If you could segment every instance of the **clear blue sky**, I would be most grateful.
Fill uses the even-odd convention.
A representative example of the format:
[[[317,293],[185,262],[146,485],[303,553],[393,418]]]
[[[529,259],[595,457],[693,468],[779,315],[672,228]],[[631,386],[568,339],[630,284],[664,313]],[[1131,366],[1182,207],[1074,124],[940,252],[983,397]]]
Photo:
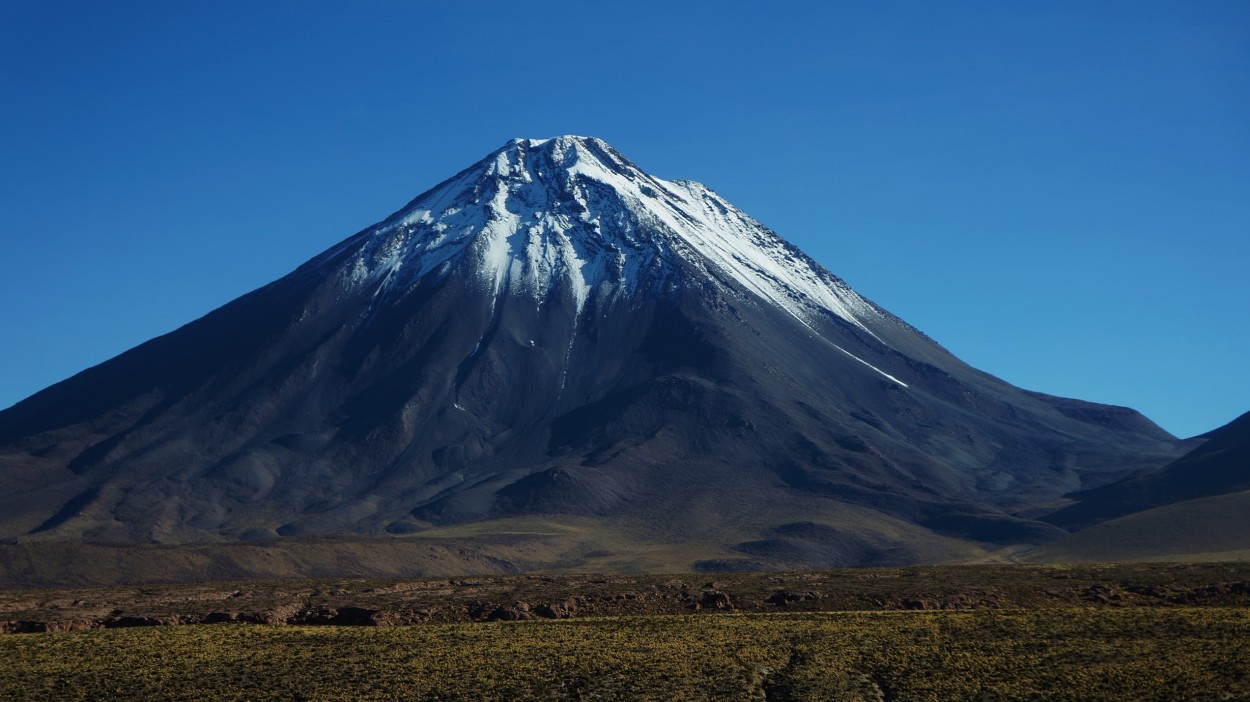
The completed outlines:
[[[4,0],[0,8],[0,408],[181,324],[283,274],[516,136],[541,137],[569,133],[600,136],[657,176],[701,180],[814,256],[864,294],[916,325],[968,362],[1027,389],[1134,407],[1180,436],[1207,431],[1250,409],[1250,2],[1235,0],[1028,2],[687,3],[489,2],[60,2]]]

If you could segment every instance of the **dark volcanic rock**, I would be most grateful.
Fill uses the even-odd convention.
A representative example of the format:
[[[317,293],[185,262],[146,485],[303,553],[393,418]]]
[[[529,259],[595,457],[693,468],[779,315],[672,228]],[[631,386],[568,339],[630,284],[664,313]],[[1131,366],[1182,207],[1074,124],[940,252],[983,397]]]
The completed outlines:
[[[64,619],[43,621],[27,620],[12,622],[5,622],[3,630],[6,633],[44,633],[84,631],[101,627],[100,623],[85,619]]]
[[[714,590],[702,593],[699,602],[700,607],[704,609],[710,609],[724,611],[732,611],[736,608],[732,599],[729,594],[721,591]]]
[[[164,616],[160,617],[146,616],[123,615],[119,616],[114,616],[104,620],[100,623],[107,628],[120,628],[154,626],[167,626],[181,624],[181,620],[175,616]]]
[[[535,615],[539,617],[552,619],[569,618],[575,615],[581,602],[578,598],[569,597],[558,603],[540,604],[532,610]]]
[[[329,623],[333,625],[344,626],[375,626],[379,624],[377,615],[381,613],[377,610],[350,606],[338,610],[337,614],[330,619]]]
[[[303,625],[350,626],[384,626],[394,624],[398,616],[393,613],[380,610],[354,606],[339,607],[322,607],[297,611],[284,618],[285,610],[260,613],[256,617],[257,623],[286,623]]]
[[[66,632],[83,631],[101,627],[99,623],[88,619],[67,619],[65,620],[53,620],[46,623],[46,631],[51,632]]]
[[[1122,602],[1123,598],[1119,591],[1109,585],[1097,584],[1086,588],[1081,592],[1081,597],[1086,600],[1102,604],[1110,604]]]
[[[771,604],[782,606],[809,600],[817,600],[821,598],[821,594],[810,591],[802,591],[778,590],[768,597],[765,601]]]
[[[492,610],[482,618],[486,621],[513,621],[530,620],[536,618],[536,614],[530,611],[529,604],[522,602],[518,602],[512,605],[499,605]]]

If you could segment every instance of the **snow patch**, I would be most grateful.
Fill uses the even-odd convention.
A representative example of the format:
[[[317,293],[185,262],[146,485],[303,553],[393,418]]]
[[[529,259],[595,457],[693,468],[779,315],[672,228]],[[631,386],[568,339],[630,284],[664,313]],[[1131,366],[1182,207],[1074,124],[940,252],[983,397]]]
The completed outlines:
[[[564,136],[546,139],[513,139],[501,150],[414,200],[406,209],[361,236],[341,274],[348,288],[406,288],[431,275],[444,275],[467,258],[482,286],[494,294],[528,295],[540,305],[552,295],[568,295],[579,318],[592,294],[610,301],[648,290],[670,290],[678,271],[691,266],[721,280],[728,280],[788,313],[821,337],[816,326],[834,317],[880,340],[868,324],[886,319],[878,309],[799,250],[701,184],[684,180],[668,181],[645,174],[607,144],[595,138]],[[906,384],[839,347],[842,351],[900,385]]]

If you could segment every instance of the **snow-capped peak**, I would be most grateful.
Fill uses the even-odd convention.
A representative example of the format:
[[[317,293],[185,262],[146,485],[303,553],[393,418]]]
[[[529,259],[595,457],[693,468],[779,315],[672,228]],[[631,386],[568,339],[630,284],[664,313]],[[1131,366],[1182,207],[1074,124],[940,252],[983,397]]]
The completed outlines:
[[[374,281],[388,287],[411,285],[431,274],[441,275],[463,260],[473,264],[482,283],[494,293],[527,294],[541,300],[558,290],[568,290],[580,311],[592,295],[612,299],[648,290],[659,292],[680,284],[680,271],[692,267],[719,280],[731,281],[788,312],[808,326],[831,314],[872,334],[864,322],[882,317],[879,311],[845,284],[788,243],[700,183],[684,180],[668,181],[648,175],[605,142],[593,137],[562,136],[544,139],[514,139],[478,163],[422,195],[386,221],[363,233],[349,263],[348,278],[353,288]]]

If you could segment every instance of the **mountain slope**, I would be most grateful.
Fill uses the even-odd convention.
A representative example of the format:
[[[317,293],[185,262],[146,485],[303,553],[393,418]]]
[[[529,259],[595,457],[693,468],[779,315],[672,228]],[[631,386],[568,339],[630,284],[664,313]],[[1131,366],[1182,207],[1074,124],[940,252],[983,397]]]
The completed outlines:
[[[1250,491],[1250,412],[1200,437],[1202,444],[1163,469],[1133,475],[1113,483],[1073,494],[1072,498],[1078,502],[1044,517],[1044,521],[1073,530],[1133,513],[1193,499]]]
[[[700,183],[655,179],[596,138],[514,141],[276,282],[0,412],[0,536],[13,540],[193,543],[317,535],[392,536],[425,533],[437,527],[537,513],[613,519],[627,534],[665,524],[668,540],[716,543],[756,565],[923,561],[959,551],[958,544],[1039,543],[1064,532],[1028,517],[1040,504],[1165,463],[1180,455],[1177,441],[1134,411],[1025,392],[964,364],[914,328],[863,298],[838,278]],[[915,543],[951,543],[927,552]]]
[[[1076,532],[1070,536],[1029,553],[1026,558],[1033,561],[1146,560],[1242,559],[1250,557],[1250,412],[1200,437],[1201,445],[1159,471],[1142,472],[1113,483],[1071,495],[1076,502],[1041,519]]]
[[[1130,514],[1093,525],[1064,538],[1041,546],[1019,555],[1020,560],[1033,563],[1116,562],[1166,561],[1179,562],[1248,560],[1250,554],[1250,490],[1180,501]]]

